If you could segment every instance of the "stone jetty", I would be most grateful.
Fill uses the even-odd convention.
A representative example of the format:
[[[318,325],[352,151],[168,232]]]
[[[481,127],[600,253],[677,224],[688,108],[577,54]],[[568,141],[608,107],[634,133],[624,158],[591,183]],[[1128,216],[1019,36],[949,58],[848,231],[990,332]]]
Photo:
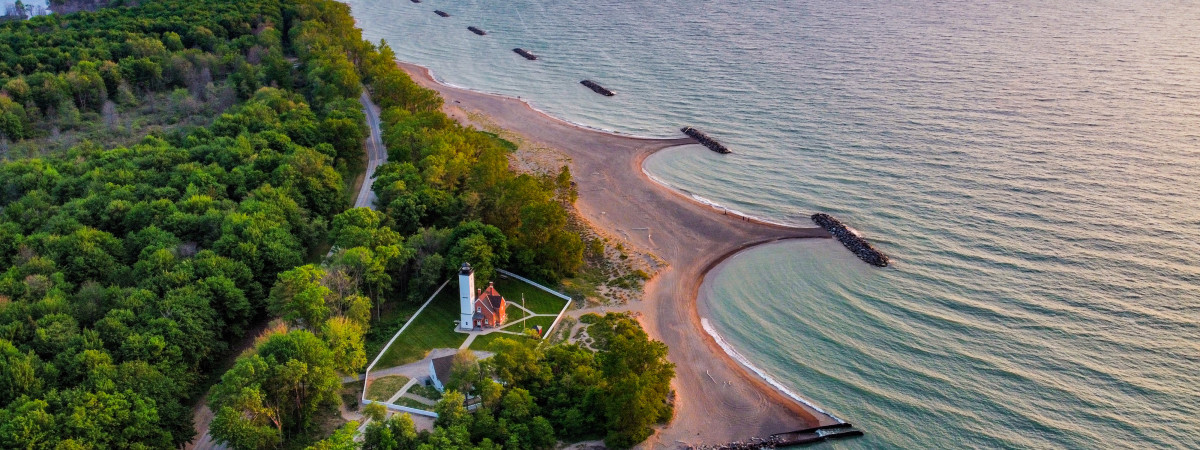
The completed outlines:
[[[693,138],[706,147],[718,153],[725,154],[731,153],[730,150],[715,140],[711,138],[704,133],[692,127],[685,127],[680,130],[685,134]]]
[[[537,60],[538,58],[537,56],[521,48],[514,48],[513,51],[520,55],[528,60]]]
[[[885,267],[889,265],[889,259],[886,255],[874,248],[864,239],[851,231],[840,221],[827,214],[817,212],[810,217],[815,223],[831,233],[853,253],[865,262],[880,267]]]
[[[439,10],[435,10],[434,13],[442,17],[448,17],[451,16],[447,13],[443,11]]]
[[[606,96],[614,96],[615,93],[594,82],[590,80],[582,80],[580,83],[597,93]]]
[[[478,28],[473,26],[468,26],[468,30],[478,35],[482,36],[487,34],[486,32]]]
[[[716,445],[705,445],[698,447],[686,447],[691,450],[748,450],[771,449],[811,444],[828,440],[860,436],[864,435],[863,431],[853,428],[852,424],[842,423],[773,434],[765,438],[753,437],[745,441],[738,441]]]

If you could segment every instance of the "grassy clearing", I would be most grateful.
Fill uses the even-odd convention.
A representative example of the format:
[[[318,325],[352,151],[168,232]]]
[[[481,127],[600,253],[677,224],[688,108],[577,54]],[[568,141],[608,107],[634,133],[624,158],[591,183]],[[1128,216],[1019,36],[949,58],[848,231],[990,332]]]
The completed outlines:
[[[365,337],[365,345],[367,354],[376,355],[393,335],[406,322],[412,318],[423,302],[393,301],[385,304],[380,320],[373,324]]]
[[[426,405],[416,400],[409,398],[405,397],[401,397],[396,400],[393,404],[422,410],[431,411],[434,406]]]
[[[413,321],[380,358],[376,368],[387,368],[414,362],[424,358],[433,348],[457,348],[465,341],[467,334],[454,332],[455,322],[459,317],[458,291],[447,285],[421,314],[412,319]]]
[[[538,316],[536,317],[531,317],[525,321],[525,326],[530,329],[532,329],[537,325],[541,325],[545,331],[548,327],[555,321],[556,317],[550,316]]]
[[[511,278],[497,280],[495,284],[496,288],[506,300],[515,304],[521,304],[523,293],[525,301],[525,307],[537,314],[558,314],[566,303],[566,301],[527,283]],[[512,316],[510,309],[510,320],[514,320]]]
[[[510,306],[507,310],[506,324],[512,324],[528,315],[524,311],[518,308]]]
[[[406,384],[410,379],[400,375],[390,375],[371,380],[367,388],[366,395],[367,399],[378,401],[386,401]]]
[[[442,394],[434,387],[419,383],[410,388],[411,389],[407,392],[433,401],[441,400]]]

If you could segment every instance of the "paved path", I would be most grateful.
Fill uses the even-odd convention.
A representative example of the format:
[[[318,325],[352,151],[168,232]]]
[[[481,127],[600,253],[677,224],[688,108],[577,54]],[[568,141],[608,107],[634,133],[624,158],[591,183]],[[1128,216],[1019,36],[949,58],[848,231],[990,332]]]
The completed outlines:
[[[467,338],[458,348],[460,350],[469,348],[470,344],[474,341],[476,337],[482,333],[470,333]]]
[[[365,88],[359,98],[369,127],[369,135],[365,144],[367,163],[363,182],[357,195],[354,207],[364,207],[375,209],[376,196],[372,188],[375,171],[381,165],[387,162],[387,151],[381,139],[380,108],[372,102]]]
[[[405,394],[410,388],[418,382],[418,379],[414,377],[410,377],[407,383],[403,386],[389,398],[386,402],[389,403],[393,403],[399,398]]]

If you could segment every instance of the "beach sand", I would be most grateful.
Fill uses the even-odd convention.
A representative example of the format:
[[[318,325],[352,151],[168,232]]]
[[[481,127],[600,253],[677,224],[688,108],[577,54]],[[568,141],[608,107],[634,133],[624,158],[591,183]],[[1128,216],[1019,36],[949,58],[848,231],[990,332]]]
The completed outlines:
[[[650,336],[669,345],[669,358],[676,366],[676,406],[674,419],[640,447],[647,448],[676,448],[688,445],[719,444],[806,427],[831,424],[837,421],[786,396],[729,357],[701,327],[697,298],[704,275],[734,253],[754,246],[786,239],[831,237],[821,228],[795,228],[753,221],[700,203],[683,194],[652,181],[641,169],[644,158],[661,149],[696,142],[682,135],[677,139],[650,139],[624,136],[576,126],[540,113],[520,100],[441,85],[424,67],[399,62],[418,84],[438,91],[445,100],[445,112],[465,125],[473,124],[469,117],[482,113],[492,123],[536,143],[556,149],[566,155],[579,190],[578,211],[593,226],[613,234],[626,234],[632,243],[662,258],[669,265],[646,284],[643,301],[629,303],[626,308],[639,313],[641,322]]]

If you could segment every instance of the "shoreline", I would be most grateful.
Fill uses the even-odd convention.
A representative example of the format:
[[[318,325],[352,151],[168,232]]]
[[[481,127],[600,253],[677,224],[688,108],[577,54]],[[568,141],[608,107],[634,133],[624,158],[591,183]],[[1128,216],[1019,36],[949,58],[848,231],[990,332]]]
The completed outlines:
[[[676,407],[674,419],[640,447],[651,448],[723,443],[795,429],[839,423],[837,419],[792,398],[734,359],[703,328],[698,295],[705,276],[724,260],[748,248],[785,239],[830,238],[825,229],[793,227],[752,218],[697,200],[687,193],[653,181],[641,165],[648,156],[667,148],[697,143],[692,137],[665,139],[632,137],[572,124],[542,112],[522,100],[447,85],[439,82],[429,69],[412,63],[396,62],[420,85],[438,91],[444,99],[443,111],[465,126],[470,126],[467,111],[486,116],[498,126],[567,155],[573,173],[581,189],[576,208],[590,226],[616,234],[634,228],[649,228],[645,236],[631,233],[630,242],[666,260],[669,265],[646,284],[643,300],[625,307],[642,313],[647,333],[669,346],[669,359],[676,364]],[[649,240],[652,232],[659,239]]]

